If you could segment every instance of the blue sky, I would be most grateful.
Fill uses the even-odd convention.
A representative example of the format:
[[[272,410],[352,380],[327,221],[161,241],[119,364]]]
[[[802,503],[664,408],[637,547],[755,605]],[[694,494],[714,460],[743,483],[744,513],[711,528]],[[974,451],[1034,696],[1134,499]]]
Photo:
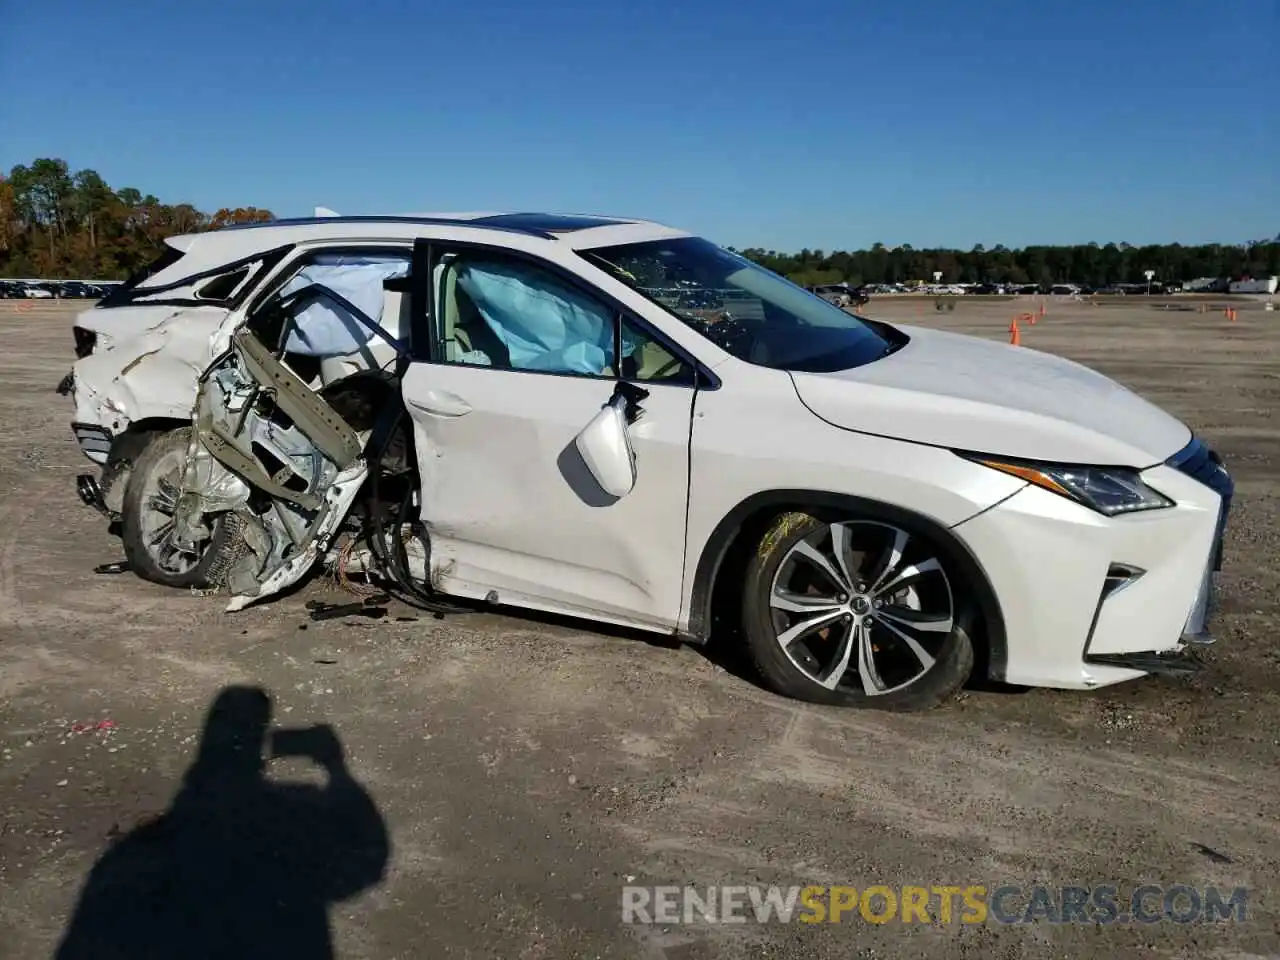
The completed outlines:
[[[344,212],[542,209],[646,216],[696,230],[722,243],[790,250],[904,244],[969,246],[975,243],[1238,241],[1280,232],[1280,3],[1275,0],[1082,0],[1055,2],[652,0],[647,3],[357,0],[90,3],[7,0],[0,39],[0,169],[47,155],[99,171],[108,182],[205,208],[257,204],[283,215],[309,214],[317,203]]]

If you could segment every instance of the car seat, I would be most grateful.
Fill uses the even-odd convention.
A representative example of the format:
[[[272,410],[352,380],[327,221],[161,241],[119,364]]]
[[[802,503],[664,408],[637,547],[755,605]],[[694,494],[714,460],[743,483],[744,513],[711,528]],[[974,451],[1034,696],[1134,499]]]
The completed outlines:
[[[475,355],[484,354],[490,362],[486,365],[502,369],[511,369],[510,351],[486,322],[472,299],[457,283],[457,258],[451,257],[437,268],[436,279],[445,358],[450,363],[484,363]]]

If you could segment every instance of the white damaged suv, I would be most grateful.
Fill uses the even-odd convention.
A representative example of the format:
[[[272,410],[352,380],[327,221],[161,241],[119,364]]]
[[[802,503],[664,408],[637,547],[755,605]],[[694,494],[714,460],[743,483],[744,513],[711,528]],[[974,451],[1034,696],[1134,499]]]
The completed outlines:
[[[704,239],[646,221],[537,214],[470,214],[279,221],[169,239],[166,256],[76,319],[76,364],[59,389],[75,399],[74,434],[99,471],[78,477],[79,496],[116,522],[130,565],[141,577],[176,586],[225,586],[235,610],[299,581],[319,562],[376,577],[408,601],[431,607],[455,597],[544,610],[706,642],[714,626],[744,643],[767,684],[781,693],[818,702],[909,709],[935,705],[974,674],[1018,684],[1084,689],[1189,667],[1188,646],[1210,641],[1205,626],[1233,484],[1219,458],[1176,419],[1091,369],[1033,350],[855,316]]]

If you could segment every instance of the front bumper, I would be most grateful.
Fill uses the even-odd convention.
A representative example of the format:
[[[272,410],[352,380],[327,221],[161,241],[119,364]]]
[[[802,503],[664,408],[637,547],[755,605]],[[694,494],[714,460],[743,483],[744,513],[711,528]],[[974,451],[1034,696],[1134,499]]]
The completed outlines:
[[[1206,629],[1213,609],[1214,575],[1222,560],[1222,542],[1234,487],[1220,460],[1199,441],[1195,441],[1166,463],[1143,472],[1145,481],[1174,501],[1175,507],[1109,518],[1036,486],[1028,486],[996,507],[954,528],[982,563],[996,593],[1004,617],[1007,652],[1002,679],[1019,684],[1085,689],[1119,682],[1149,673],[1182,670],[1181,660],[1170,659],[1191,644],[1211,642]]]
[[[1215,595],[1215,573],[1222,569],[1225,534],[1234,493],[1234,483],[1220,456],[1196,437],[1191,442],[1167,462],[1169,466],[1199,481],[1219,495],[1220,504],[1211,559],[1205,570],[1200,586],[1183,631],[1183,640],[1189,643],[1213,642],[1208,633],[1208,622],[1213,612]]]

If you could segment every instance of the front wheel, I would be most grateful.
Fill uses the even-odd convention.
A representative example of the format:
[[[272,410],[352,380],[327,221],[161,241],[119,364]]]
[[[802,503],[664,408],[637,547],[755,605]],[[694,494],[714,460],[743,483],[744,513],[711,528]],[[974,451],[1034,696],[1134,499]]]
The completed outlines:
[[[210,536],[192,549],[175,542],[175,515],[192,428],[183,427],[156,436],[137,457],[127,479],[122,501],[121,538],[129,568],[142,579],[168,586],[202,588],[215,586],[224,570],[234,532],[223,516],[210,523]]]
[[[892,523],[871,519],[849,519],[827,522],[801,512],[780,516],[761,539],[747,567],[743,602],[744,629],[752,658],[766,683],[779,693],[812,702],[897,710],[925,710],[946,700],[964,684],[974,666],[974,651],[966,625],[969,611],[960,584],[930,538]]]

